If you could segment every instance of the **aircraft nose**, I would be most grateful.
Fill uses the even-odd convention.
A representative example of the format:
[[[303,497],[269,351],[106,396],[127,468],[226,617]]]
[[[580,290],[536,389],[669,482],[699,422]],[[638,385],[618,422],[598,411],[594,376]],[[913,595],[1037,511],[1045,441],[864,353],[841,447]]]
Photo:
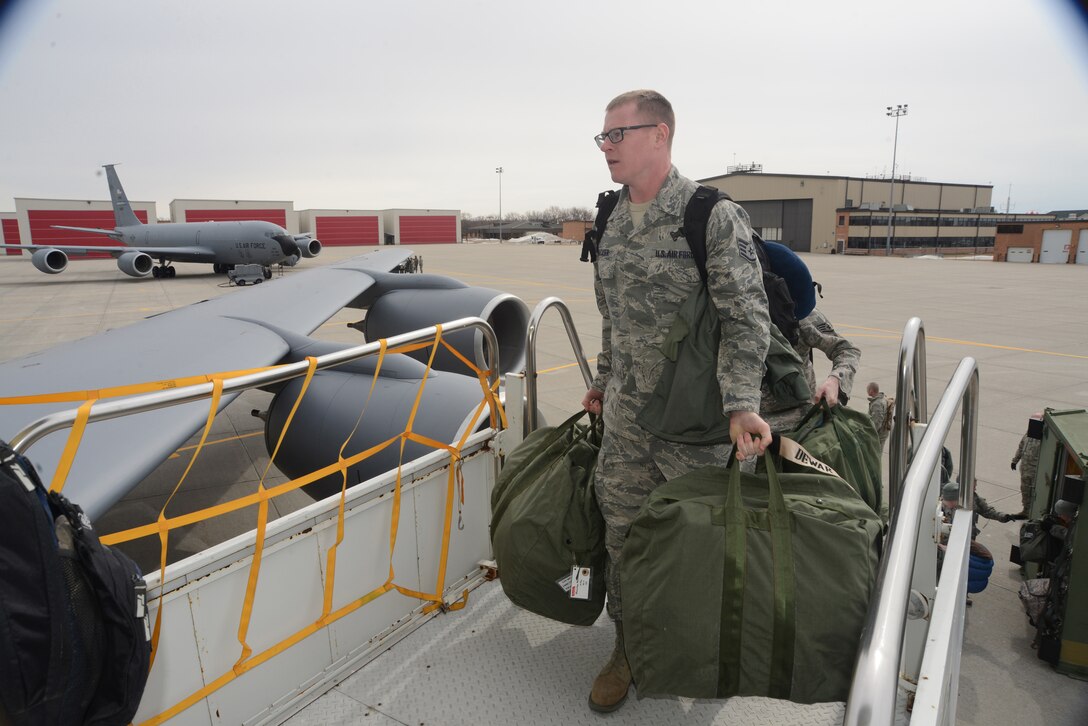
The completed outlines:
[[[301,256],[299,248],[292,235],[276,235],[275,238],[279,244],[285,257],[295,256],[296,258]]]

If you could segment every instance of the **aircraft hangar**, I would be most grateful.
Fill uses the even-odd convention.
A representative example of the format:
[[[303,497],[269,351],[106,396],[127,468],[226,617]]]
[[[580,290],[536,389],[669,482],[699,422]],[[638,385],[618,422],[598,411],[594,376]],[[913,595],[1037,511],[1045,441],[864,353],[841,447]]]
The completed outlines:
[[[279,225],[293,233],[297,232],[297,214],[293,208],[293,203],[288,201],[240,200],[210,200],[176,199],[170,203],[171,221],[181,223],[194,222],[229,221],[264,221]]]
[[[7,244],[21,244],[20,240],[21,238],[18,227],[18,218],[16,214],[12,212],[0,213],[0,243]],[[6,255],[17,255],[21,254],[19,250],[5,249]]]
[[[107,200],[66,200],[23,198],[15,198],[15,229],[14,240],[9,233],[9,224],[6,219],[3,224],[5,244],[58,244],[106,246],[117,244],[114,240],[102,235],[71,230],[54,229],[54,225],[109,229],[114,228],[115,224],[112,203]],[[129,201],[138,220],[146,224],[153,224],[157,222],[154,202]],[[87,253],[83,254],[73,253],[71,259],[109,258],[108,254]],[[8,250],[9,253],[20,254],[19,250]]]
[[[440,209],[333,210],[325,209],[295,210],[291,201],[246,200],[175,199],[170,204],[170,222],[187,222],[247,220],[265,221],[280,225],[292,234],[307,233],[332,246],[369,246],[407,244],[448,244],[461,242],[461,210]],[[0,213],[0,242],[8,244],[56,244],[101,245],[114,243],[109,238],[92,233],[54,229],[53,224],[111,230],[115,225],[111,201],[15,198],[15,213]],[[142,223],[157,223],[155,202],[133,202],[131,207]],[[72,254],[73,258],[93,258],[106,256],[92,253],[85,255]],[[6,249],[6,255],[28,254],[20,250]]]

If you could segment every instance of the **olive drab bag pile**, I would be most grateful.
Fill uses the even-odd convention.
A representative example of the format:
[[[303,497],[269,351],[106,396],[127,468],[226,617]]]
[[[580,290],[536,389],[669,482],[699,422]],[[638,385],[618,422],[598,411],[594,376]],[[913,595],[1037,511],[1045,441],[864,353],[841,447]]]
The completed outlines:
[[[700,287],[681,307],[662,344],[662,352],[666,359],[662,374],[647,404],[636,416],[636,421],[643,429],[665,440],[696,445],[706,445],[729,442],[729,424],[719,404],[720,394],[716,371],[720,334],[720,324],[708,292],[706,229],[714,206],[729,196],[713,187],[699,186],[685,207],[683,226],[676,233],[687,241],[702,281]],[[812,396],[804,376],[804,363],[791,345],[798,341],[800,327],[788,282],[776,273],[766,243],[753,233],[753,246],[760,262],[771,322],[765,381],[780,402],[808,403]],[[581,261],[595,261],[599,242],[620,195],[616,191],[607,191],[598,197],[598,212],[593,228],[587,231]],[[789,256],[789,266],[804,268],[804,262],[788,248],[779,245],[775,248],[781,262],[783,255]],[[814,297],[811,289],[805,293]]]
[[[703,698],[761,696],[810,703],[845,700],[877,570],[882,524],[880,518],[843,479],[814,471],[778,474],[773,458],[766,454],[766,474],[742,473],[736,460],[728,469],[711,466],[691,472],[657,487],[632,524],[623,549],[620,577],[624,600],[624,633],[627,656],[639,695],[670,695]]]
[[[604,524],[592,487],[603,430],[601,419],[590,414],[590,424],[580,424],[584,410],[556,427],[543,427],[533,432],[508,455],[492,494],[491,540],[503,590],[514,604],[537,614],[569,624],[592,625],[602,611],[605,599],[605,567]]]
[[[17,725],[128,724],[137,711],[150,668],[151,637],[145,599],[145,584],[138,566],[124,554],[101,544],[84,512],[59,493],[46,491],[31,463],[0,440],[0,678],[0,723]]]

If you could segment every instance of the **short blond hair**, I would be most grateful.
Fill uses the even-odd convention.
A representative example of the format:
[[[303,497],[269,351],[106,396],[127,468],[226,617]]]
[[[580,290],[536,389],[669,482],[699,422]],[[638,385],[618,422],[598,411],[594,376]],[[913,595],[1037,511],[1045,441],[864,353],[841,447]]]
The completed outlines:
[[[671,103],[661,94],[653,90],[641,89],[626,92],[615,97],[606,107],[606,113],[629,103],[634,103],[639,114],[644,116],[653,123],[663,123],[669,128],[668,145],[670,149],[675,132],[675,116]]]

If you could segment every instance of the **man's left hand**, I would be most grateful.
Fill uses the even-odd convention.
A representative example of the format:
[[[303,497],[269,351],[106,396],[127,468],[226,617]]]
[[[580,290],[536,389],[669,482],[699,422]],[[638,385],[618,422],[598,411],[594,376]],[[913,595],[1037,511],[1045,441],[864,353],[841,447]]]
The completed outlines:
[[[826,400],[829,406],[838,406],[840,387],[839,379],[834,376],[829,376],[817,390],[814,397],[814,402],[818,402],[822,398]]]

